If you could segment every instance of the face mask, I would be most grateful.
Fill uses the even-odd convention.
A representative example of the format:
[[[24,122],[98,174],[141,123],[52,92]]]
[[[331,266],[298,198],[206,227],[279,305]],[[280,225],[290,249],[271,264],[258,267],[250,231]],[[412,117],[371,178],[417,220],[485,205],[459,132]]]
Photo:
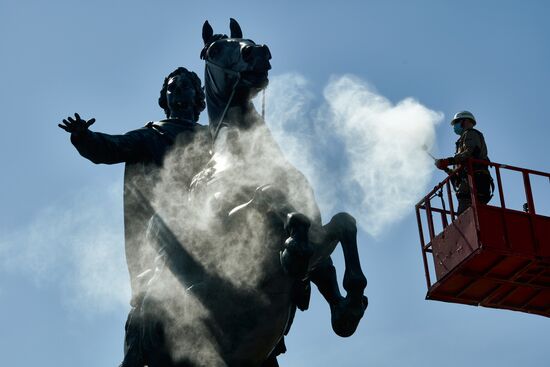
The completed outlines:
[[[464,130],[461,123],[457,123],[453,125],[453,129],[455,133],[455,134],[459,135],[463,135],[462,134]]]

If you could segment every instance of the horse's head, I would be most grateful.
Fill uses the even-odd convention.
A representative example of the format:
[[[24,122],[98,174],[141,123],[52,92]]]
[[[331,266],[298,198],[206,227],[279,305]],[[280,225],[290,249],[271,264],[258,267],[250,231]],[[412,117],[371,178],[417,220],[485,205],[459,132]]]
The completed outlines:
[[[229,107],[245,105],[263,89],[268,85],[268,72],[271,68],[270,62],[271,56],[268,46],[256,44],[253,40],[243,38],[241,26],[232,18],[230,24],[231,35],[215,34],[208,21],[203,24],[202,34],[204,46],[200,57],[206,61],[205,84],[211,127],[217,130],[218,126],[225,116],[225,113]]]

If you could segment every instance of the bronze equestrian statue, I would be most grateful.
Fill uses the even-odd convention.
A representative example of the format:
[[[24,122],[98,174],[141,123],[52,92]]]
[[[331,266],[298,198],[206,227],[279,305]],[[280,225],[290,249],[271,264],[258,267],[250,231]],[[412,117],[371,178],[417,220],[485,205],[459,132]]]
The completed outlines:
[[[250,100],[267,86],[271,55],[268,47],[244,38],[239,24],[233,18],[230,23],[231,37],[215,34],[207,21],[202,28],[204,46],[201,56],[205,61],[205,88],[210,130],[213,141],[211,160],[193,179],[187,193],[182,192],[181,199],[164,201],[165,205],[153,208],[147,200],[141,200],[145,211],[155,212],[149,223],[146,240],[160,254],[156,261],[154,275],[148,282],[148,290],[140,305],[143,364],[151,367],[182,366],[214,366],[267,367],[278,366],[276,356],[285,351],[283,337],[290,329],[296,308],[307,309],[310,289],[309,284],[312,280],[330,305],[332,326],[336,334],[345,337],[353,334],[367,306],[367,299],[363,294],[367,281],[362,272],[357,249],[355,220],[347,213],[336,214],[324,227],[309,183],[299,171],[287,162],[261,116],[256,111]],[[341,296],[330,256],[338,243],[342,245],[346,267],[343,284],[347,296]],[[174,181],[161,180],[154,189],[159,195],[174,189]],[[141,195],[137,187],[134,194]]]

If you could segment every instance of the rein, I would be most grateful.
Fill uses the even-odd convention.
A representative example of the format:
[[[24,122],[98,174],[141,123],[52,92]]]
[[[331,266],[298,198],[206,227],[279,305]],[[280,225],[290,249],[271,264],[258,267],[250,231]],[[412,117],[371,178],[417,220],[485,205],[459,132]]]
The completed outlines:
[[[265,121],[265,92],[266,88],[265,87],[262,91],[262,104],[261,115],[263,120]]]

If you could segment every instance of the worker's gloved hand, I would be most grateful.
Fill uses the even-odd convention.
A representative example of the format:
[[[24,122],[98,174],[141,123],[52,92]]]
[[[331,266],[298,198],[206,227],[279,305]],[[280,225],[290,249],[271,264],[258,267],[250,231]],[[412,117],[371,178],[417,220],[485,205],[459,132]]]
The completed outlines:
[[[449,159],[445,158],[446,159],[437,159],[435,162],[435,166],[439,169],[445,170],[450,164],[452,164]]]

